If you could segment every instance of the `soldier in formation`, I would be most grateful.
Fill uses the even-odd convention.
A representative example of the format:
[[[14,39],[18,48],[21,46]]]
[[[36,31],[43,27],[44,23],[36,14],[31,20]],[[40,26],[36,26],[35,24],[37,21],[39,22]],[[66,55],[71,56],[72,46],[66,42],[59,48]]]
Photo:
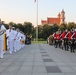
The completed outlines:
[[[54,40],[54,44],[55,48],[59,48],[58,47],[65,50],[65,51],[69,51],[70,49],[70,52],[75,52],[76,46],[75,48],[76,44],[76,29],[72,28],[69,32],[66,28],[66,30],[62,32],[59,30],[53,34]]]
[[[13,51],[16,52],[22,48],[24,47],[25,41],[24,43],[25,39],[25,36],[23,32],[18,29],[14,30],[12,29],[12,25],[9,25],[9,29],[7,30],[6,31],[6,32],[8,43],[9,48],[8,46],[9,50],[9,52],[11,55]]]
[[[25,41],[26,37],[22,31],[20,31],[17,27],[16,31],[15,28],[14,30],[11,24],[9,25],[9,29],[6,29],[4,25],[2,23],[0,18],[0,58],[3,58],[4,52],[5,54],[4,47],[7,48],[5,47],[6,45],[9,52],[11,54],[14,52],[18,52],[16,51],[21,50],[21,47],[22,49],[25,45]],[[5,39],[6,39],[6,40],[7,41],[5,45],[4,41],[5,42],[4,38]],[[6,34],[6,38],[3,37],[5,36],[4,35]]]

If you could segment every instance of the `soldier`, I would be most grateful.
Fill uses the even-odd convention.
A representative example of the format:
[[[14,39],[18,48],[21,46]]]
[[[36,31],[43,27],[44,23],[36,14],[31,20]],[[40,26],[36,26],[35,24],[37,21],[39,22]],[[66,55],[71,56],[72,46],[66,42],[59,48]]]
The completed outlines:
[[[15,38],[14,39],[14,49],[13,49],[15,53],[17,50],[16,46],[17,48],[17,43],[16,39],[17,35],[17,30],[16,32],[15,27],[13,27],[14,29],[13,28]]]
[[[20,31],[20,41],[19,46],[20,44],[20,50],[22,47],[22,40],[23,38],[22,31]]]
[[[54,39],[54,47],[57,48],[57,33],[56,31],[53,35]]]
[[[0,58],[3,58],[3,54],[4,44],[4,33],[6,30],[5,26],[2,24],[1,19],[0,20]]]
[[[68,37],[67,39],[68,33],[68,31],[67,28],[63,34],[64,44],[65,51],[68,51]]]
[[[25,42],[26,38],[25,34],[23,32],[23,38],[24,42],[23,47],[25,46]]]
[[[20,49],[19,45],[20,41],[20,36],[18,35],[20,35],[19,31],[21,31],[17,28],[16,30],[17,32],[16,36],[17,34],[16,39],[16,44],[17,42],[16,47],[16,49],[19,50]]]
[[[58,32],[57,37],[59,48],[61,47],[61,31],[59,29]]]
[[[75,32],[73,28],[71,31],[72,32],[71,41],[72,42],[71,47],[71,52],[76,52],[74,51],[75,43],[74,45],[75,39]]]
[[[23,47],[23,43],[24,39],[23,36],[24,38],[23,33],[24,32],[20,31],[21,35],[21,49]]]
[[[25,36],[23,32],[22,33],[22,47],[26,46],[24,45],[25,43]]]
[[[15,34],[14,30],[12,30],[12,25],[10,23],[9,28],[6,33],[7,35],[8,42],[9,48],[9,53],[12,54],[12,51],[16,51],[14,50],[14,46]]]
[[[64,38],[66,34],[65,35],[65,31],[61,34],[62,42],[62,50],[64,47]]]
[[[76,30],[75,28],[74,36],[75,40],[74,45],[75,50],[76,48]]]

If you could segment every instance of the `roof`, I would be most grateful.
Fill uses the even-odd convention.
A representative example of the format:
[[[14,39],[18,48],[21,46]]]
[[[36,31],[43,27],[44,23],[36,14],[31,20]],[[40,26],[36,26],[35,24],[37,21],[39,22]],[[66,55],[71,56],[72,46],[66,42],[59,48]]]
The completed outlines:
[[[46,20],[42,20],[41,23],[43,24],[47,24],[47,21]]]

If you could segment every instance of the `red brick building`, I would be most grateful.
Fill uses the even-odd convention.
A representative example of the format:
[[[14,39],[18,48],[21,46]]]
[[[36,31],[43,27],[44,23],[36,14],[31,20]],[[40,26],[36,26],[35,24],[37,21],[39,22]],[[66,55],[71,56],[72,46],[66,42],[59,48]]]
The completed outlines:
[[[51,25],[56,24],[61,25],[59,24],[65,23],[65,11],[63,10],[62,9],[61,13],[58,14],[58,17],[54,18],[47,17],[47,20],[41,20],[41,25],[45,25],[46,24]]]

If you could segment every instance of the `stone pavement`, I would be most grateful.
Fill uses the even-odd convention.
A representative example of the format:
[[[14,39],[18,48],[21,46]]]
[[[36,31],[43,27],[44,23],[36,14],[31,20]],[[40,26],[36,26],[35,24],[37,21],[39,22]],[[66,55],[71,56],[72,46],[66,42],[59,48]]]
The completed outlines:
[[[42,44],[38,45],[37,44],[33,44],[31,45],[27,45],[21,50],[16,53],[13,53],[11,56],[8,52],[4,55],[4,59],[0,59],[0,75],[76,75],[76,53],[70,53],[70,52],[59,49],[58,48],[56,49],[52,46],[50,46],[46,44]]]

